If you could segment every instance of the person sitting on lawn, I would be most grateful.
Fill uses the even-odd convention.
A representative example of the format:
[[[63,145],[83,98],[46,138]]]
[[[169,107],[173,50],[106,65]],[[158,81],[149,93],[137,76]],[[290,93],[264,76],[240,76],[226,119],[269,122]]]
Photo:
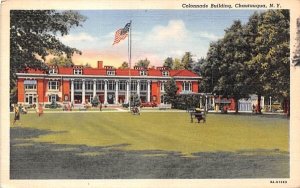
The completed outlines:
[[[23,106],[22,109],[22,114],[27,114],[27,110],[25,106]]]

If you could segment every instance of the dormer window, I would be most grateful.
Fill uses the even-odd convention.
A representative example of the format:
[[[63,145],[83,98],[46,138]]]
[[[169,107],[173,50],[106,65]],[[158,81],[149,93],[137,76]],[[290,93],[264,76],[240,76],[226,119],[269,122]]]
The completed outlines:
[[[162,71],[162,76],[167,76],[165,77],[169,76],[169,71]]]
[[[74,75],[82,75],[82,69],[74,69]]]
[[[115,70],[107,70],[107,75],[111,76],[114,75],[115,75]]]
[[[49,74],[57,74],[58,72],[59,71],[55,68],[50,68],[49,70]]]
[[[147,71],[143,70],[140,71],[140,76],[147,76]]]

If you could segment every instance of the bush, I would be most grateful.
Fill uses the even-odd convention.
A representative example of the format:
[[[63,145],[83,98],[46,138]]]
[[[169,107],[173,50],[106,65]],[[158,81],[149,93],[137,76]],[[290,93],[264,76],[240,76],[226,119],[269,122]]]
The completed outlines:
[[[98,96],[95,96],[91,102],[93,107],[97,107],[100,103]]]
[[[57,108],[61,108],[63,107],[59,104],[55,102],[50,103],[52,104],[47,104],[46,103],[45,108],[55,109]]]

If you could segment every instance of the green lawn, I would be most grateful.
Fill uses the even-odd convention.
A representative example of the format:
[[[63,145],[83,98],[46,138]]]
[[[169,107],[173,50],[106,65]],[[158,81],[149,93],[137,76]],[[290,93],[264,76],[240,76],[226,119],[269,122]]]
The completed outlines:
[[[235,152],[241,150],[255,150],[259,149],[289,151],[289,120],[281,118],[269,118],[261,116],[228,115],[212,114],[208,115],[206,124],[190,123],[189,113],[179,112],[151,112],[143,113],[139,116],[124,112],[122,113],[112,112],[100,113],[46,113],[40,117],[35,114],[21,115],[21,127],[25,127],[39,129],[55,131],[60,131],[60,133],[43,135],[33,139],[35,142],[51,142],[57,144],[84,144],[88,146],[108,146],[124,144],[130,144],[117,149],[132,150],[153,150],[176,151],[180,152],[185,155],[189,155],[193,153],[200,152],[229,151]]]

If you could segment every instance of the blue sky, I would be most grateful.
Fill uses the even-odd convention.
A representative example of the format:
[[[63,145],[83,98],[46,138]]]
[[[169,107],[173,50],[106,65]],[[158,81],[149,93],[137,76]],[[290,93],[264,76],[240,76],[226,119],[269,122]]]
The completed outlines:
[[[254,14],[254,10],[142,10],[138,10],[90,10],[78,11],[87,18],[82,27],[73,28],[69,35],[59,38],[66,44],[77,48],[83,52],[82,56],[76,55],[73,59],[76,64],[83,64],[88,63],[95,67],[97,60],[103,60],[105,65],[120,66],[123,61],[128,61],[127,48],[127,39],[114,46],[112,45],[114,38],[115,31],[125,26],[132,19],[132,65],[134,65],[138,60],[148,58],[153,66],[161,66],[166,57],[181,58],[186,51],[190,51],[193,55],[193,59],[205,58],[210,42],[220,39],[224,34],[224,29],[230,27],[234,20],[240,20],[245,24],[248,20],[250,15]]]

